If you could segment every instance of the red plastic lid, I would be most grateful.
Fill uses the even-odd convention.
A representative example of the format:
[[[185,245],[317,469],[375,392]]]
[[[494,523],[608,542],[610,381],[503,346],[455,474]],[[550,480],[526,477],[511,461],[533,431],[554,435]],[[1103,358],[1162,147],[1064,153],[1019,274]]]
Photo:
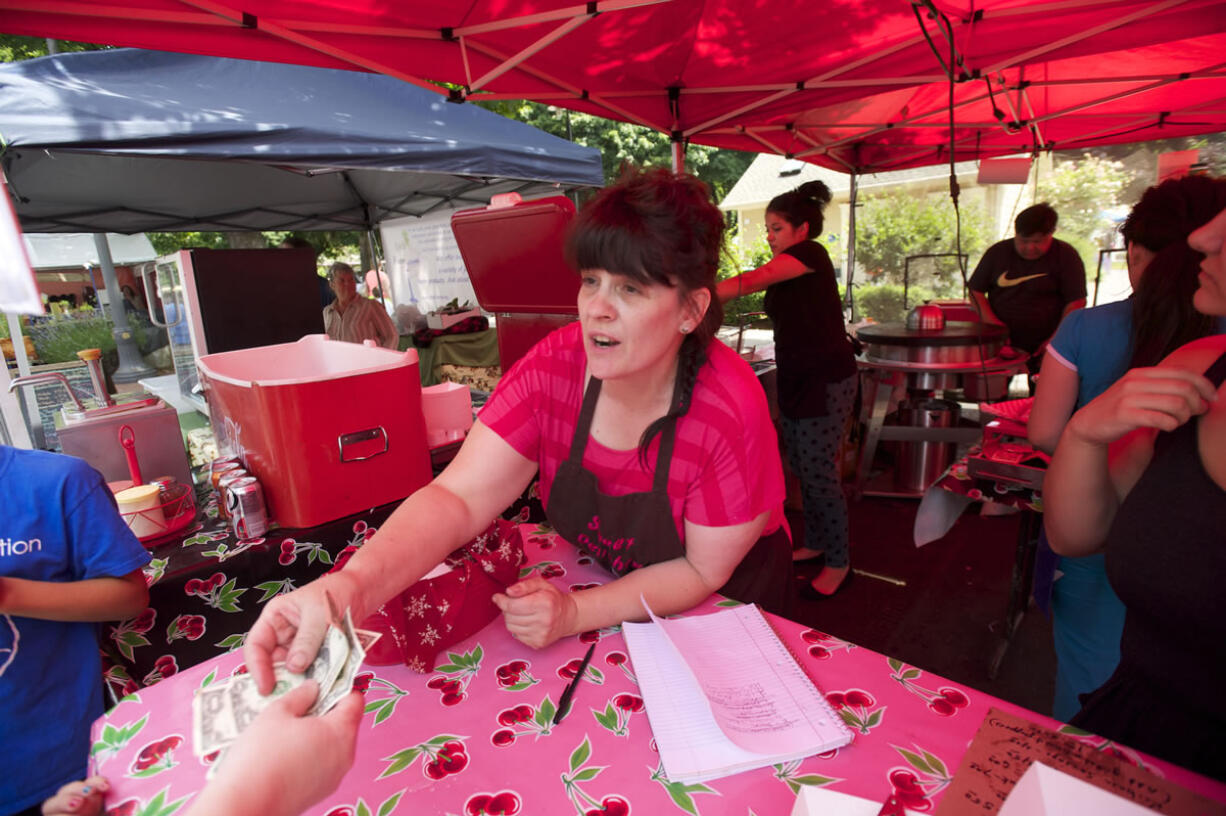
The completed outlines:
[[[531,314],[577,314],[578,275],[565,264],[562,250],[565,231],[575,213],[574,204],[562,195],[500,207],[487,207],[458,211],[452,216],[451,226],[480,306],[487,312]]]

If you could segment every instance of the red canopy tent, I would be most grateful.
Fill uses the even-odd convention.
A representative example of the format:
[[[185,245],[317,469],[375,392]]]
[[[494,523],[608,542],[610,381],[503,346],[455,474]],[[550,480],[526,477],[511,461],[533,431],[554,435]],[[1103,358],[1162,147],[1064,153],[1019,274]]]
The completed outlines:
[[[1219,0],[914,0],[833,0],[804,3],[737,0],[597,0],[582,5],[564,0],[476,0],[424,3],[348,0],[308,3],[285,0],[0,0],[0,30],[11,33],[380,72],[444,92],[431,81],[456,83],[453,97],[526,98],[645,125],[693,143],[787,154],[843,170],[875,171],[948,161],[950,89],[942,63],[953,59],[953,142],[958,160],[1009,153],[1171,137],[1226,130],[1226,4]]]

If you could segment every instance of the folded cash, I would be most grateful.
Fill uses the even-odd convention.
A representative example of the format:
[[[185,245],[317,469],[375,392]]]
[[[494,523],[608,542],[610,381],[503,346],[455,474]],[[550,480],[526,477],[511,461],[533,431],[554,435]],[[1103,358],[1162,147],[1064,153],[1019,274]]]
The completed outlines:
[[[330,626],[316,656],[305,672],[300,674],[288,671],[282,663],[274,666],[275,684],[271,694],[262,695],[257,691],[254,678],[249,674],[240,674],[197,690],[193,700],[193,748],[196,756],[202,757],[228,747],[271,702],[309,679],[315,679],[319,686],[319,696],[307,713],[318,716],[326,713],[349,693],[368,649],[380,638],[381,634],[355,628],[347,608],[342,620]]]

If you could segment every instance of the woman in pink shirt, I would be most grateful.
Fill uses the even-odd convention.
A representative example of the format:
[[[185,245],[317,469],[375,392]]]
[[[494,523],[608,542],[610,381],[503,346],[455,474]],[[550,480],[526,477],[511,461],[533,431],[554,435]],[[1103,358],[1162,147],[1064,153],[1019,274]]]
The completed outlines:
[[[714,337],[723,316],[714,288],[724,223],[704,184],[693,178],[656,170],[631,173],[586,204],[567,237],[567,254],[582,280],[578,301],[579,321],[551,334],[507,372],[451,465],[431,483],[407,499],[344,569],[269,603],[247,639],[247,661],[262,686],[272,687],[272,654],[284,655],[290,670],[301,670],[315,653],[329,621],[325,591],[360,620],[436,566],[446,555],[480,532],[514,500],[538,473],[548,517],[564,539],[585,550],[618,578],[600,586],[568,594],[535,575],[494,596],[511,634],[536,649],[566,636],[645,617],[642,598],[660,615],[685,611],[715,592],[785,612],[792,594],[790,540],[782,521],[783,473],[764,393],[746,363]]]

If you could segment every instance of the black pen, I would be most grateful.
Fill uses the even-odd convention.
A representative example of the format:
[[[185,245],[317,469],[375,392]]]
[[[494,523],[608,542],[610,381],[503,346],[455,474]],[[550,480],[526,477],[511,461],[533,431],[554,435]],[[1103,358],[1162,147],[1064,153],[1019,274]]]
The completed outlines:
[[[594,652],[596,642],[593,642],[589,647],[578,669],[575,677],[566,687],[560,697],[557,710],[552,720],[552,724],[558,725],[569,712],[574,693],[586,671]]]

